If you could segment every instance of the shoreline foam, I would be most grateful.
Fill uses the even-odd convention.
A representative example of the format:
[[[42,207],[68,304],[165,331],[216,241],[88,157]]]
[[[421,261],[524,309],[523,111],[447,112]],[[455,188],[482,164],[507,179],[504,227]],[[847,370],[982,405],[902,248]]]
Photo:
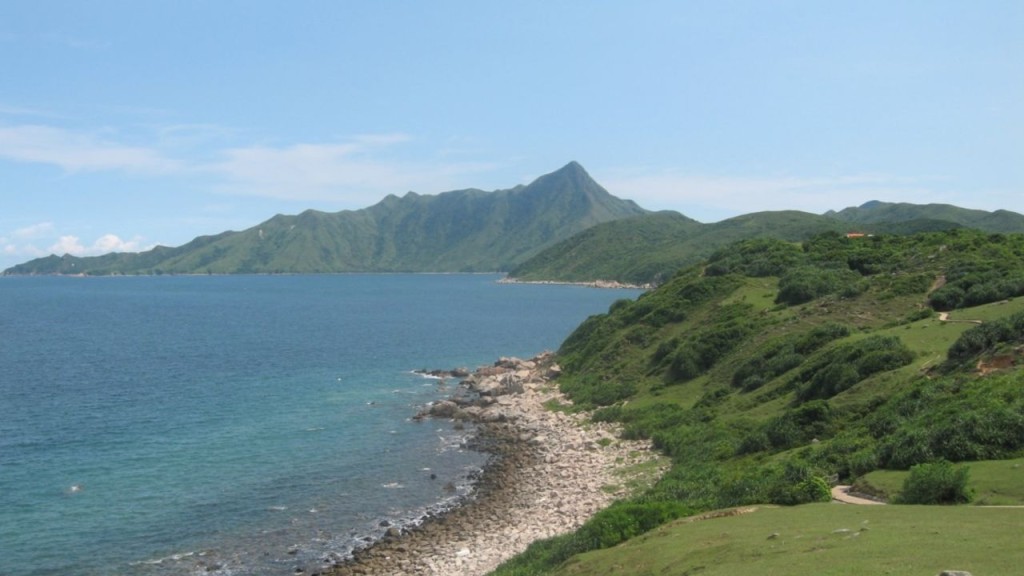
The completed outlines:
[[[618,428],[611,424],[590,422],[585,414],[570,414],[545,408],[547,402],[569,403],[548,379],[558,372],[550,354],[543,354],[531,360],[501,359],[495,366],[479,369],[465,381],[451,401],[437,402],[427,410],[430,416],[470,420],[479,424],[478,448],[497,455],[486,468],[473,495],[460,505],[430,518],[417,527],[393,531],[381,540],[354,553],[351,559],[322,572],[334,576],[363,575],[483,575],[523,550],[532,542],[575,530],[592,515],[627,494],[621,469],[659,458],[647,442],[618,440]]]

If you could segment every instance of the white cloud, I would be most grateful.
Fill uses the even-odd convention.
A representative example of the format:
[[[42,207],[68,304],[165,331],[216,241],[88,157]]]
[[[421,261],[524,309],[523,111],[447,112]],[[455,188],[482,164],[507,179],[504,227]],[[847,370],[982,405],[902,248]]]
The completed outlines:
[[[90,246],[83,245],[79,237],[72,235],[61,236],[58,241],[48,248],[48,253],[61,255],[68,254],[76,256],[89,256],[105,254],[112,252],[131,252],[149,249],[152,246],[143,246],[141,238],[137,238],[130,240],[124,240],[113,234],[106,234],[96,239]]]
[[[22,125],[8,127],[0,126],[0,157],[15,161],[51,164],[70,172],[114,170],[152,174],[164,174],[181,170],[185,167],[178,161],[163,156],[159,151],[150,148],[124,145],[104,139],[94,134],[78,132],[41,125]]]
[[[798,210],[815,213],[837,210],[875,200],[921,203],[942,202],[947,201],[917,181],[882,175],[863,175],[824,177],[780,176],[748,177],[695,175],[668,172],[652,175],[637,175],[621,173],[602,180],[606,188],[617,196],[631,199],[647,209],[671,209],[702,221],[711,221],[747,213],[772,210]]]

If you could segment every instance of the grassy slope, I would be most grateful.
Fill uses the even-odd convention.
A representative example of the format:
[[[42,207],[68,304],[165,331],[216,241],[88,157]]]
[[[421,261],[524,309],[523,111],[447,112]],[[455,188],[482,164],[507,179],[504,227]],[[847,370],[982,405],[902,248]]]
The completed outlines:
[[[540,544],[497,574],[544,574],[598,540],[613,543],[615,531],[628,538],[653,522],[643,511],[647,505],[680,504],[692,511],[804,498],[792,489],[808,479],[837,475],[845,482],[882,467],[901,467],[951,454],[998,453],[1001,458],[1020,454],[1024,447],[1015,431],[1024,417],[1023,347],[1014,353],[1017,364],[982,379],[973,374],[974,360],[958,367],[945,364],[949,348],[977,324],[942,321],[926,304],[942,278],[955,285],[962,269],[981,286],[1019,276],[1024,270],[1024,237],[995,238],[966,230],[918,237],[854,241],[824,238],[802,250],[783,243],[742,244],[716,255],[706,265],[686,271],[636,301],[615,303],[607,314],[590,318],[561,346],[562,388],[581,404],[615,404],[598,412],[599,417],[624,422],[627,435],[649,437],[674,460],[672,470],[643,497],[593,521],[576,535]],[[840,362],[836,353],[881,339],[909,355],[906,362],[860,377],[851,386],[817,399],[801,398],[811,387],[813,372]],[[847,327],[849,333],[802,355],[797,363],[746,390],[735,384],[736,375],[747,362],[837,323]],[[800,272],[810,258],[819,272],[837,264],[864,270],[808,301],[790,305],[777,303],[785,276]],[[980,320],[989,324],[1024,311],[1024,297],[951,311],[952,320]],[[713,361],[695,371],[682,362],[710,341]],[[904,520],[912,525],[921,508],[901,507],[885,514],[907,514]],[[962,534],[975,547],[987,547],[987,532]],[[982,429],[991,418],[999,418],[998,429],[985,438]],[[602,566],[615,565],[617,550],[599,556]],[[777,572],[759,566],[717,573]],[[984,466],[972,471],[974,482],[987,482]],[[639,573],[634,562],[624,560],[622,573]],[[637,524],[623,529],[622,518],[632,514]],[[691,543],[671,540],[674,546],[686,548]],[[593,566],[583,573],[602,573]],[[1005,348],[986,353],[1006,354]]]
[[[561,576],[668,575],[732,576],[739,574],[784,574],[788,576],[861,576],[867,574],[933,576],[944,570],[965,570],[977,574],[1019,574],[1024,545],[1021,540],[1022,509],[955,507],[896,507],[811,504],[798,507],[760,507],[752,513],[697,521],[680,520],[657,529],[617,547],[578,556],[554,573]]]
[[[1024,458],[972,462],[968,464],[970,472],[970,480],[968,485],[975,495],[972,504],[982,506],[1024,506]],[[865,475],[858,480],[854,489],[888,499],[892,499],[898,495],[904,482],[908,475],[908,471],[886,470],[878,470]]]

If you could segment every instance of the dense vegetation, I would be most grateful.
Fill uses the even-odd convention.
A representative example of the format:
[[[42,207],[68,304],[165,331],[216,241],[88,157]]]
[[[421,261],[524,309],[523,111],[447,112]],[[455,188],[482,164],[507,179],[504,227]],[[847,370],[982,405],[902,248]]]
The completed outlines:
[[[463,190],[434,195],[407,194],[403,197],[389,196],[374,206],[361,210],[330,213],[309,210],[294,216],[278,215],[247,230],[200,237],[177,248],[159,247],[140,253],[125,253],[86,258],[53,255],[13,267],[6,274],[161,274],[379,272],[458,272],[506,270],[548,246],[602,222],[639,215],[647,212],[631,202],[615,198],[599,185],[575,161],[553,173],[542,176],[529,185],[498,191]]]
[[[500,569],[499,574],[542,574],[577,553],[616,544],[668,519],[703,511],[758,503],[795,504],[829,500],[829,484],[882,469],[913,470],[902,498],[906,502],[961,502],[969,499],[967,468],[948,464],[1021,456],[1024,450],[1024,334],[1024,287],[1005,282],[1024,273],[1024,236],[956,229],[942,232],[853,238],[827,232],[799,244],[769,239],[746,240],[716,251],[704,263],[684,270],[635,301],[617,301],[607,313],[589,318],[565,341],[558,353],[564,371],[560,385],[578,407],[596,409],[594,419],[621,422],[626,438],[649,438],[674,464],[650,490],[597,515],[577,533],[541,542]],[[939,318],[936,295],[967,269],[973,270],[971,308],[957,308],[953,318]]]

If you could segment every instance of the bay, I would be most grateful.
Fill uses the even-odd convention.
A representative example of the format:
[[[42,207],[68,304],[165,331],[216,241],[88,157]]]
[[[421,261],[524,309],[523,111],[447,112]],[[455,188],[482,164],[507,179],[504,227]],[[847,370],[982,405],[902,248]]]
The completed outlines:
[[[390,524],[411,521],[466,494],[486,456],[463,448],[463,434],[444,421],[411,422],[419,406],[448,393],[436,382],[411,373],[418,368],[476,367],[507,355],[526,357],[556,347],[588,315],[606,311],[614,300],[640,294],[634,290],[600,290],[575,286],[497,284],[497,275],[326,275],[316,276],[116,277],[112,278],[18,277],[0,279],[0,572],[13,576],[61,574],[292,574],[296,567],[315,567]]]

